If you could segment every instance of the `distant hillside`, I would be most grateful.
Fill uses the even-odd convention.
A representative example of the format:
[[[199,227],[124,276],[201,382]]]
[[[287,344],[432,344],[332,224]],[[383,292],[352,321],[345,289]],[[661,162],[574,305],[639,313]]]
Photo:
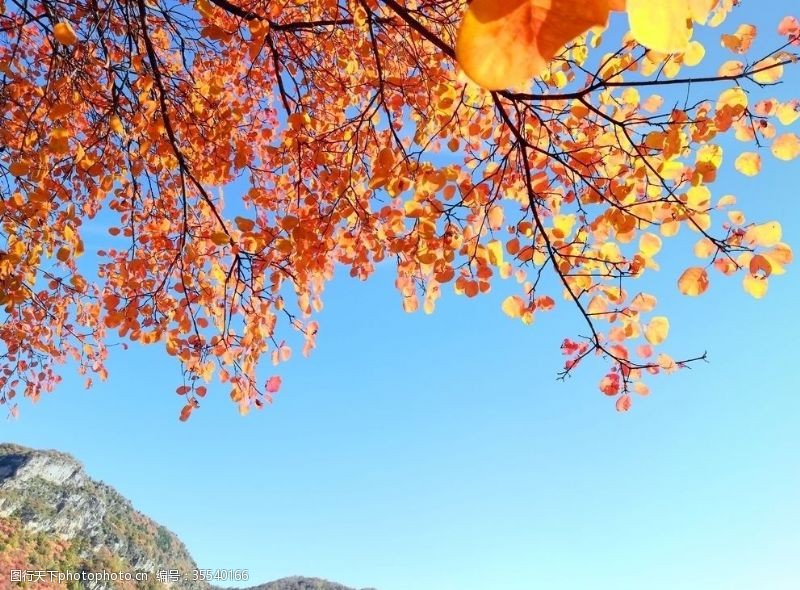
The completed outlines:
[[[75,572],[93,573],[102,571],[139,572],[147,573],[148,581],[102,581],[51,583],[31,587],[77,590],[217,590],[206,582],[192,580],[192,572],[198,567],[184,545],[175,534],[136,510],[129,501],[109,486],[90,478],[76,459],[62,452],[36,450],[12,444],[0,444],[0,590],[23,587],[9,579],[11,570]],[[251,587],[246,590],[354,590],[344,586],[316,578],[291,577]],[[177,570],[183,574],[180,581],[157,580],[159,570]]]
[[[245,589],[246,590],[354,590],[345,586],[317,578],[290,577]]]

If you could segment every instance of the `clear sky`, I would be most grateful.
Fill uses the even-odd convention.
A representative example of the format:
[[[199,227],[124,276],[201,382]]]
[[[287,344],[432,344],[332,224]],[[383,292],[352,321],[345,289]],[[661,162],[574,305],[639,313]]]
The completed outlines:
[[[110,379],[87,392],[70,372],[61,388],[34,407],[23,402],[19,421],[0,421],[0,440],[71,452],[84,463],[90,475],[114,486],[141,510],[179,535],[202,568],[247,568],[254,583],[297,574],[323,577],[356,587],[373,586],[381,590],[635,590],[786,590],[800,588],[800,408],[798,362],[800,267],[770,281],[769,295],[759,303],[743,292],[739,280],[713,275],[712,289],[701,299],[680,298],[674,282],[691,258],[691,240],[666,240],[657,292],[673,326],[666,350],[678,356],[708,351],[711,363],[651,382],[652,396],[635,400],[631,413],[619,415],[597,388],[601,367],[587,365],[564,384],[554,378],[563,361],[558,344],[581,326],[567,304],[527,328],[500,313],[500,293],[475,301],[447,294],[433,316],[404,314],[389,267],[367,284],[341,274],[327,290],[317,350],[308,361],[299,357],[280,369],[285,384],[272,406],[243,418],[221,388],[213,390],[187,424],[177,422],[179,367],[156,346],[111,354]],[[751,220],[782,219],[785,241],[800,249],[797,181],[800,165],[777,162],[765,153],[763,174],[751,179],[733,172],[730,157],[714,194],[735,193]],[[770,33],[794,2],[748,2],[736,20],[755,21]],[[796,71],[782,94],[800,88]]]

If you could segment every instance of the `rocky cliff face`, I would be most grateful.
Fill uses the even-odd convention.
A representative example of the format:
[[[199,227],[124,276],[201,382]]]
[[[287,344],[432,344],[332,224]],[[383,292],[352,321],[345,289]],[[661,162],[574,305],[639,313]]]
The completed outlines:
[[[0,567],[18,564],[15,568],[97,572],[107,570],[148,573],[148,583],[98,582],[83,585],[88,590],[168,590],[215,590],[213,586],[201,581],[192,581],[192,572],[198,567],[180,540],[170,531],[136,510],[130,502],[108,485],[91,479],[77,460],[66,454],[55,451],[39,451],[11,444],[0,444]],[[296,577],[252,587],[248,590],[353,590],[321,579]],[[158,570],[179,570],[183,574],[180,582],[157,581]],[[0,572],[0,590],[17,587],[3,577],[7,572]],[[65,583],[47,587],[77,589],[83,586]]]
[[[208,590],[208,585],[193,581],[190,574],[196,565],[181,541],[173,534],[133,508],[130,502],[109,486],[91,479],[78,461],[68,455],[54,451],[39,451],[4,443],[0,448],[0,516],[18,521],[25,533],[69,542],[77,561],[74,565],[87,571],[99,571],[96,567],[112,561],[125,571],[149,573],[153,581],[151,588],[184,588],[188,590]],[[158,582],[155,577],[159,569],[177,569],[185,573],[185,581],[179,585]],[[97,588],[112,588],[101,583],[92,585]]]

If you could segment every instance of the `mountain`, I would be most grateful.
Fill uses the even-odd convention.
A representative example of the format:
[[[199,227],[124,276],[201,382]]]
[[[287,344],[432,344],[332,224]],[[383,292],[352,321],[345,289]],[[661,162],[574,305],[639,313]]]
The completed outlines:
[[[80,463],[70,455],[53,450],[36,450],[13,444],[0,444],[0,590],[20,587],[5,572],[19,571],[72,572],[76,578],[85,571],[82,582],[76,579],[52,583],[41,587],[75,590],[220,590],[207,582],[193,579],[197,565],[182,542],[175,534],[135,509],[130,502],[110,486],[89,477]],[[251,587],[243,590],[355,590],[344,586],[316,578],[291,577]],[[139,572],[147,575],[147,580],[94,580],[86,579],[97,572]],[[158,572],[180,571],[178,580]]]

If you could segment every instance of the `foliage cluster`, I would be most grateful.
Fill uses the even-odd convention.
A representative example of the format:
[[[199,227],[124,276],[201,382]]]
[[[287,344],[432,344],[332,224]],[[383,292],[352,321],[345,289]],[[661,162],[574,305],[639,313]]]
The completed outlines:
[[[694,233],[698,260],[676,280],[680,293],[699,296],[714,283],[713,274],[738,275],[750,295],[764,297],[770,278],[783,273],[792,256],[777,220],[749,221],[733,195],[714,195],[713,183],[726,164],[749,176],[758,173],[764,152],[789,161],[800,155],[800,138],[789,129],[799,118],[798,101],[771,97],[771,89],[796,63],[800,25],[790,16],[765,33],[750,25],[725,26],[739,0],[547,0],[368,0],[0,0],[0,197],[0,299],[5,313],[0,329],[0,400],[16,412],[15,395],[37,398],[59,381],[54,365],[74,359],[82,373],[105,378],[109,346],[117,339],[162,345],[183,367],[181,419],[187,419],[216,377],[242,412],[265,405],[280,386],[280,378],[260,375],[261,362],[284,363],[298,346],[307,355],[315,346],[323,289],[338,267],[365,281],[384,261],[393,261],[405,310],[432,312],[445,287],[469,298],[484,295],[500,279],[518,284],[501,306],[507,315],[527,324],[558,305],[571,305],[585,321],[584,335],[564,340],[565,375],[590,354],[609,361],[599,388],[626,411],[634,393],[648,394],[647,376],[676,370],[693,359],[672,357],[659,348],[668,336],[669,319],[658,313],[656,295],[636,289],[635,280],[657,269],[662,242],[681,231]],[[88,227],[107,234],[96,265],[81,264]],[[631,33],[602,32],[611,12],[627,10]],[[704,47],[694,30],[719,26],[718,47]],[[757,36],[769,35],[772,50],[751,55]],[[237,186],[231,213],[221,187]]]

